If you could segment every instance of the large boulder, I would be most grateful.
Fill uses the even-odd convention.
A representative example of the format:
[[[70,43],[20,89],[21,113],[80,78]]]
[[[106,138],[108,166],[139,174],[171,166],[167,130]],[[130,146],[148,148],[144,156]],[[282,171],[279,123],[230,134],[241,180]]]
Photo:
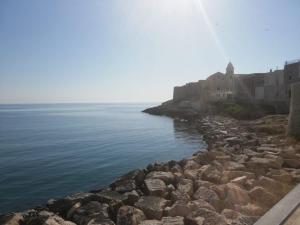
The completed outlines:
[[[145,220],[141,222],[140,225],[162,225],[162,222],[158,220]]]
[[[23,215],[23,219],[20,221],[22,225],[76,225],[76,224],[70,221],[67,221],[55,214],[51,212],[45,211],[40,211],[40,212],[33,210],[28,210],[30,211],[26,211]]]
[[[250,202],[250,198],[248,192],[235,184],[229,183],[226,185],[227,189],[227,193],[225,201],[225,205],[230,209],[234,209],[235,205],[244,205]]]
[[[185,193],[190,196],[193,194],[193,181],[189,179],[180,179],[177,185],[177,190],[183,193]]]
[[[194,192],[193,198],[197,200],[197,199],[201,199],[209,203],[215,207],[215,208],[219,208],[220,199],[219,198],[217,194],[212,190],[204,187],[199,187],[195,193]]]
[[[162,223],[162,225],[184,225],[184,218],[179,216],[175,216],[177,217],[163,217],[161,221]]]
[[[145,182],[146,189],[148,194],[151,195],[163,197],[166,196],[167,192],[167,187],[165,183],[162,180],[158,179],[146,179]]]
[[[180,216],[186,217],[190,212],[190,210],[191,210],[186,201],[177,201],[170,207],[166,207],[165,209],[166,215],[171,217]]]
[[[139,170],[134,170],[122,176],[116,180],[111,184],[111,186],[113,189],[114,190],[121,193],[129,192],[136,189],[136,187],[140,185],[143,181],[145,176],[143,171]]]
[[[252,200],[255,202],[267,207],[270,207],[274,205],[277,201],[276,197],[274,195],[267,191],[262,187],[254,187],[253,189],[249,191],[249,194]]]
[[[173,174],[174,173],[168,172],[158,171],[154,171],[147,174],[146,179],[158,179],[162,180],[167,184],[175,183],[174,182],[175,178]]]
[[[199,224],[208,225],[227,225],[226,218],[222,215],[221,215],[214,211],[208,209],[202,208],[198,208],[198,209],[190,213],[186,220],[188,224],[192,224],[201,225]],[[203,220],[204,218],[204,222]]]
[[[23,217],[21,213],[11,213],[13,214],[0,215],[0,224],[7,225],[19,225],[19,224],[23,219]]]
[[[139,225],[141,222],[142,221],[146,219],[145,214],[140,210],[131,206],[124,206],[119,209],[117,217],[117,225]]]
[[[98,201],[99,199],[97,195],[92,193],[78,193],[71,195],[61,199],[52,199],[48,200],[47,206],[50,211],[60,215],[60,216],[65,217],[66,217],[68,212],[76,203],[80,203],[84,204],[90,201]]]
[[[135,207],[136,207],[144,212],[148,220],[149,219],[158,219],[158,220],[162,218],[164,208],[169,204],[169,203],[170,202],[163,198],[154,196],[142,196],[139,200],[139,201],[135,203]]]
[[[96,219],[101,224],[100,222],[109,220],[108,209],[108,205],[106,204],[100,203],[96,201],[92,201],[85,204],[84,204],[75,210],[74,211],[72,215],[70,215],[72,221],[73,221],[78,225],[86,225],[95,221]]]
[[[201,178],[206,181],[209,181],[213,183],[217,183],[217,185],[220,181],[222,174],[222,173],[216,166],[210,165],[205,165],[203,170],[202,171],[202,176]]]
[[[194,200],[187,203],[189,204],[187,204],[191,211],[194,211],[198,209],[199,208],[204,208],[214,211],[216,211],[216,209],[209,203],[204,200],[200,199],[196,200]]]

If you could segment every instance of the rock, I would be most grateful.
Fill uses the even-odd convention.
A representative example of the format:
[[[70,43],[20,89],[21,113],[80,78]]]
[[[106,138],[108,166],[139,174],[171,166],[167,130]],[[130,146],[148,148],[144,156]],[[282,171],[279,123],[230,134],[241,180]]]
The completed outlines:
[[[299,169],[300,167],[300,159],[298,156],[297,158],[289,159],[284,159],[284,163],[283,166],[285,167]]]
[[[106,203],[109,203],[113,201],[118,202],[123,202],[127,200],[127,198],[126,196],[121,194],[116,191],[107,190],[103,190],[105,191],[102,191],[96,194],[98,198],[98,201]]]
[[[221,213],[222,215],[226,217],[226,219],[234,220],[238,218],[241,214],[238,212],[231,209],[224,209]]]
[[[204,218],[204,220],[203,225],[227,225],[226,218],[223,216],[215,212],[208,209],[202,208],[200,208],[195,211],[191,212],[187,218],[187,223],[190,224],[199,224],[198,221],[199,221],[198,218],[200,217]]]
[[[184,173],[184,177],[191,180],[197,180],[197,179],[200,174],[200,170],[199,169],[197,170],[185,170]]]
[[[224,164],[224,166],[225,170],[230,171],[243,171],[245,170],[245,166],[242,164],[231,161],[226,161]]]
[[[211,204],[214,208],[219,209],[221,208],[220,201],[220,200],[217,194],[212,190],[204,187],[199,187],[195,193],[194,192],[193,198],[197,200],[197,199],[201,199]]]
[[[76,193],[78,194],[71,195],[61,199],[50,199],[47,204],[47,206],[51,212],[57,213],[63,217],[66,217],[68,212],[72,207],[75,204],[79,202],[79,203],[83,203],[83,204],[90,201],[95,201],[99,200],[98,196],[96,194],[90,193]]]
[[[201,167],[200,164],[199,164],[193,160],[188,160],[184,166],[184,168],[183,166],[184,170],[195,170],[200,168]]]
[[[49,217],[43,224],[44,225],[76,225],[75,223],[68,221],[63,220],[61,217],[57,216],[51,216],[53,217]]]
[[[222,175],[221,171],[217,169],[217,167],[210,165],[206,166],[204,166],[205,168],[203,170],[202,175],[202,179],[206,181],[209,181],[213,183],[217,183],[217,185],[220,181]]]
[[[210,204],[204,200],[200,199],[196,200],[195,200],[188,202],[187,206],[188,204],[188,207],[192,210],[190,211],[194,211],[198,209],[199,208],[204,208],[214,211],[216,211],[216,209]]]
[[[172,166],[170,171],[173,173],[183,173],[183,171],[180,165],[179,164],[175,164],[173,167]]]
[[[145,220],[141,222],[140,225],[162,225],[162,222],[157,220]]]
[[[158,220],[162,218],[164,208],[169,204],[169,201],[165,200],[164,198],[153,196],[142,196],[139,200],[139,201],[135,203],[135,207],[136,207],[144,212],[148,220],[149,219],[158,219]]]
[[[171,200],[174,202],[179,200],[183,200],[187,201],[190,200],[190,196],[186,193],[182,192],[178,190],[174,190],[176,191],[172,191],[170,195],[171,196]]]
[[[243,143],[242,142],[242,140],[238,137],[229,137],[231,138],[226,138],[225,141],[230,145],[235,145]]]
[[[253,217],[241,215],[242,216],[240,216],[236,219],[231,222],[231,225],[252,225],[257,221],[258,217]]]
[[[238,177],[232,180],[231,183],[241,186],[244,186],[247,180],[247,177],[245,176],[241,176],[243,177]]]
[[[115,225],[115,224],[112,220],[104,218],[105,219],[101,218],[96,218],[94,219],[93,219],[90,221],[89,222],[87,225]]]
[[[1,216],[0,214],[0,224],[7,225],[19,225],[19,224],[23,218],[22,214],[20,213],[13,213],[11,214],[3,215]]]
[[[238,177],[246,176],[248,180],[249,179],[253,179],[255,178],[255,174],[250,172],[240,171],[224,171],[221,179],[221,183],[227,183],[232,180]]]
[[[109,220],[108,210],[108,206],[107,204],[103,204],[95,201],[90,201],[92,202],[89,202],[76,209],[71,217],[71,220],[75,222],[76,224],[81,225],[86,225],[93,220],[93,221],[97,220],[98,221]]]
[[[167,186],[167,190],[169,193],[176,190],[177,189],[173,186],[175,185],[170,184]]]
[[[198,180],[196,181],[195,182],[195,186],[197,190],[199,187],[205,187],[210,189],[211,188],[215,186],[216,185],[208,181]]]
[[[190,213],[190,209],[187,202],[185,201],[177,201],[170,207],[165,208],[166,215],[171,217],[180,216],[185,217]]]
[[[143,171],[139,170],[134,170],[122,176],[115,181],[110,185],[113,189],[114,190],[121,193],[129,192],[134,190],[143,182],[144,178],[145,175],[144,175]]]
[[[158,179],[146,179],[145,182],[145,184],[147,191],[148,194],[151,195],[163,197],[167,194],[167,189],[166,185],[162,180]]]
[[[130,205],[134,205],[134,203],[138,201],[139,197],[140,197],[136,190],[132,190],[134,191],[124,193],[124,197],[125,195],[127,199],[126,202],[126,203]]]
[[[163,181],[167,184],[171,184],[174,183],[174,179],[175,179],[174,175],[170,172],[154,171],[152,172],[150,172],[146,177],[146,179],[159,179]]]
[[[142,221],[146,219],[146,218],[143,212],[140,210],[131,206],[124,206],[119,209],[117,217],[117,225],[139,225],[141,222]]]
[[[179,216],[175,217],[163,217],[161,221],[162,223],[162,225],[184,225],[184,218]]]
[[[284,170],[275,170],[271,169],[267,174],[267,176],[271,177],[272,178],[277,181],[284,183],[291,183],[293,178],[291,174]]]
[[[250,190],[249,194],[252,200],[253,200],[257,203],[259,203],[265,206],[270,207],[274,205],[277,201],[276,202],[276,197],[272,194],[264,189],[265,188],[259,187],[255,187],[251,190]]]
[[[269,209],[265,208],[262,208],[262,207],[252,203],[248,203],[247,205],[241,206],[240,205],[239,211],[243,214],[249,216],[261,216]]]
[[[263,176],[259,177],[258,185],[264,188],[268,191],[272,193],[276,196],[280,198],[289,191],[284,185],[271,178]]]
[[[193,194],[193,181],[188,179],[180,179],[177,185],[177,190],[181,192],[181,193],[185,193],[190,196]]]
[[[244,205],[250,202],[250,198],[247,191],[236,185],[229,183],[225,186],[227,186],[227,195],[225,200],[225,204],[228,208],[233,209],[234,209],[235,204],[242,205]]]
[[[57,215],[51,212],[45,211],[41,211],[39,212],[34,210],[30,210],[26,212],[25,211],[23,219],[20,224],[25,225],[76,225],[75,223],[68,221],[66,221]]]
[[[256,157],[252,157],[251,160],[246,163],[248,169],[249,169],[257,174],[263,174],[270,168],[276,169],[280,169],[282,165],[281,163],[274,159],[260,158]]]

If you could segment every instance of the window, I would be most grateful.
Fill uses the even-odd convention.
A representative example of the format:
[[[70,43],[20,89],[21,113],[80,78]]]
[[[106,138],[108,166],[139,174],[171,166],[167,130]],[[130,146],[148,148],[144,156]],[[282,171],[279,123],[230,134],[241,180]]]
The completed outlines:
[[[291,81],[292,80],[292,76],[290,74],[289,76],[289,80]]]

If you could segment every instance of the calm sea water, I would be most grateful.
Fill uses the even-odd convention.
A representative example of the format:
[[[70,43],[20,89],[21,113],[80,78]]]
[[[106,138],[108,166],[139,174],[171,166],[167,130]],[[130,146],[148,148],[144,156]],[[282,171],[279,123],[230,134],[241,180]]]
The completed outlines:
[[[144,167],[151,162],[158,161],[167,161],[173,159],[180,159],[191,154],[205,145],[197,131],[185,122],[175,121],[169,118],[149,115],[140,111],[154,104],[52,104],[50,105],[0,105],[0,213],[22,210],[46,202],[48,198],[64,196],[71,193],[89,190],[107,185],[115,178],[132,169]]]

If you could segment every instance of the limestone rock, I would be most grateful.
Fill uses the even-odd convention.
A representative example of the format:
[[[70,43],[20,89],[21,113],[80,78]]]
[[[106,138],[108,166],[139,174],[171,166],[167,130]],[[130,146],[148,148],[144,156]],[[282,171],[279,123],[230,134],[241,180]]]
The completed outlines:
[[[19,225],[20,221],[24,218],[23,217],[21,213],[14,213],[12,214],[3,215],[1,216],[0,214],[0,224],[7,225]]]
[[[146,179],[159,179],[163,181],[167,184],[175,183],[174,182],[174,178],[175,179],[174,175],[170,172],[154,171],[152,172],[150,172],[146,177]]]
[[[184,218],[179,216],[175,217],[163,217],[161,221],[162,223],[162,225],[184,225]]]
[[[248,178],[246,179],[251,179],[255,178],[255,174],[250,172],[242,171],[224,171],[221,179],[221,183],[227,183],[232,180],[238,177],[246,176]]]
[[[185,193],[190,196],[193,194],[193,181],[188,179],[180,179],[177,185],[177,190],[183,193]]]
[[[122,176],[112,183],[111,186],[113,189],[114,190],[121,193],[129,192],[135,190],[137,186],[141,184],[143,182],[144,178],[144,173],[140,170],[134,170]]]
[[[166,215],[171,217],[180,216],[186,217],[190,212],[190,209],[187,202],[185,201],[177,201],[170,207],[165,208]]]
[[[213,183],[219,183],[222,175],[221,171],[217,169],[218,168],[212,165],[207,165],[209,166],[205,166],[205,167],[202,174],[202,179],[208,181],[212,182]]]
[[[241,176],[243,177],[238,177],[232,180],[231,183],[241,186],[244,186],[247,180],[247,177],[245,176]]]
[[[174,190],[176,191],[172,191],[170,195],[171,196],[171,200],[175,202],[176,201],[180,200],[184,200],[186,201],[190,200],[190,195],[189,195],[186,193],[182,192],[178,190]]]
[[[254,201],[259,203],[265,206],[269,207],[273,206],[276,202],[276,197],[272,194],[264,189],[265,188],[259,187],[254,187],[249,193],[250,196]]]
[[[100,221],[107,220],[109,219],[108,212],[108,206],[107,204],[103,204],[95,201],[91,201],[83,205],[75,210],[71,218],[72,221],[79,225],[85,225],[92,221],[92,220],[96,220]]]
[[[64,217],[66,217],[66,216],[68,212],[72,207],[75,204],[79,202],[79,203],[83,203],[83,204],[90,201],[95,201],[99,200],[98,196],[96,194],[90,193],[76,193],[78,194],[71,195],[61,199],[52,199],[48,200],[47,206],[51,212],[57,213],[58,214]]]
[[[191,180],[197,180],[201,173],[200,174],[200,169],[196,170],[185,170],[184,173],[184,177]]]
[[[201,187],[194,193],[193,198],[197,200],[197,199],[201,199],[211,204],[214,208],[219,209],[223,206],[221,205],[220,204],[220,200],[217,194],[212,190],[204,187]]]
[[[196,200],[195,200],[188,202],[187,206],[188,204],[188,207],[192,210],[190,211],[194,211],[198,209],[199,208],[204,208],[214,211],[216,211],[216,209],[210,204],[204,200],[200,199]]]
[[[188,224],[197,224],[197,218],[201,217],[205,219],[204,220],[203,225],[227,225],[226,218],[223,216],[214,211],[212,211],[208,209],[202,208],[200,208],[195,211],[191,212],[187,218]]]
[[[224,166],[225,170],[230,171],[241,171],[245,170],[245,166],[242,164],[236,162],[230,161],[226,161],[224,164]]]
[[[227,195],[225,200],[225,204],[226,204],[228,208],[233,208],[235,204],[242,205],[244,205],[250,202],[250,198],[247,191],[236,185],[229,183],[225,186],[227,186]]]
[[[103,190],[105,191],[102,191],[98,193],[97,192],[97,196],[100,202],[109,203],[113,201],[122,202],[127,200],[127,198],[126,196],[119,193],[115,191],[107,190]]]
[[[149,219],[158,219],[158,220],[162,218],[164,208],[170,203],[165,199],[160,197],[152,196],[142,196],[139,200],[139,201],[135,203],[135,207],[136,207],[144,212],[148,220]]]
[[[200,168],[201,167],[200,164],[199,164],[193,160],[188,160],[184,166],[183,169],[186,170],[195,170]]]
[[[145,220],[141,222],[140,225],[162,225],[162,222],[158,220]]]
[[[142,221],[146,219],[146,218],[143,212],[140,210],[131,206],[124,206],[119,209],[117,217],[117,225],[139,225],[141,222]]]
[[[162,180],[158,179],[146,179],[145,182],[145,184],[148,194],[151,195],[164,197],[165,196],[167,192],[167,188],[165,183]]]

